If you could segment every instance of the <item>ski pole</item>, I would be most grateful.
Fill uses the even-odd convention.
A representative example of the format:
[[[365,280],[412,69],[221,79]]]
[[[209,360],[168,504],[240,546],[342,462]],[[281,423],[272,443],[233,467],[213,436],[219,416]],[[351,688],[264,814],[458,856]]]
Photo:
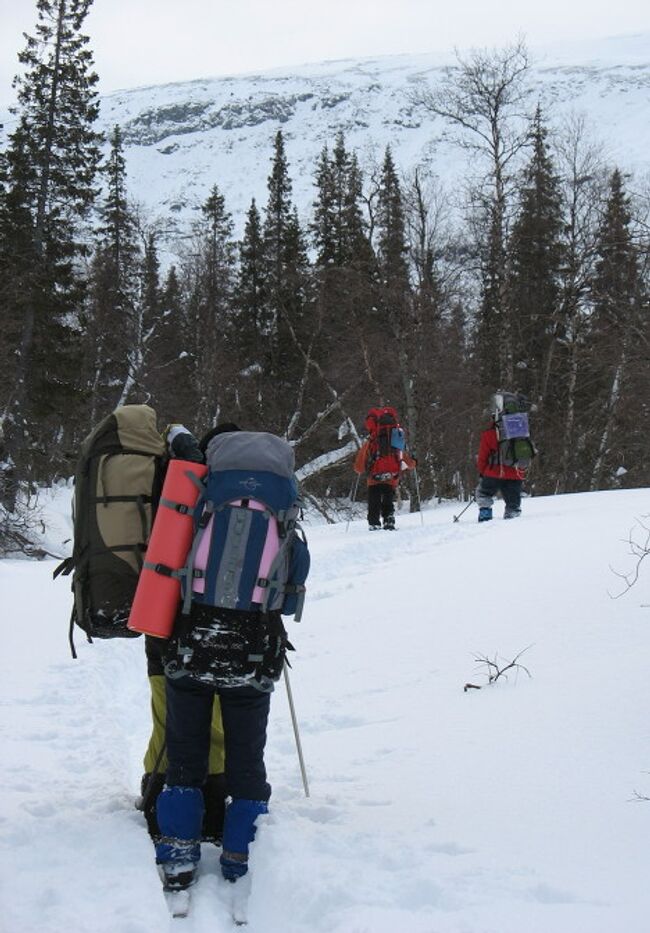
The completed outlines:
[[[310,795],[305,765],[302,750],[292,693],[289,680],[288,665],[285,659],[283,668],[285,683],[291,716],[297,751],[302,777],[305,795],[308,799]]]
[[[476,500],[474,494],[469,502],[461,512],[457,516],[453,516],[453,521],[458,522],[460,518],[467,510]]]
[[[357,474],[350,495],[350,508],[348,520],[346,526],[346,532],[347,534],[352,516],[353,506],[355,501],[359,483],[360,479],[360,474]]]
[[[417,498],[418,502],[418,508],[420,512],[421,520],[421,525],[424,525],[424,521],[420,493],[419,479],[417,469],[417,467],[414,467],[413,470],[416,489]]]

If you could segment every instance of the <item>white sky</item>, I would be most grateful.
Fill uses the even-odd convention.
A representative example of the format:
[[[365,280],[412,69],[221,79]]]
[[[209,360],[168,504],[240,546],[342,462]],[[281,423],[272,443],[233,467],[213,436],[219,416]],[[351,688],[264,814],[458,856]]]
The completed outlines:
[[[429,0],[218,0],[96,0],[86,21],[86,31],[90,36],[102,93],[121,88],[261,70],[333,59],[414,52],[448,51],[455,47],[500,46],[523,34],[529,45],[567,39],[601,38],[650,30],[650,3],[646,0],[468,0],[442,4]],[[32,32],[36,19],[36,0],[0,0],[0,103],[9,103],[14,97],[10,84],[17,69],[16,54],[24,46],[23,31]]]

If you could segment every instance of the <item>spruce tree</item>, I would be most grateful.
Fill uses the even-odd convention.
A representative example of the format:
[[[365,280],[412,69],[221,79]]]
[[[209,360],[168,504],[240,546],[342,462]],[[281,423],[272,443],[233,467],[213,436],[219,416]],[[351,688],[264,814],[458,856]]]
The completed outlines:
[[[241,333],[241,348],[247,347],[246,354],[251,360],[258,351],[260,342],[264,335],[265,284],[264,279],[264,247],[260,214],[254,198],[247,213],[243,238],[239,246],[239,269],[235,293],[238,315],[237,320]]]
[[[317,199],[314,203],[313,219],[310,228],[313,243],[316,253],[316,266],[318,270],[323,270],[336,263],[337,253],[337,245],[336,230],[337,214],[336,210],[337,196],[333,167],[331,162],[328,148],[326,144],[321,151],[316,171],[315,181],[318,191]]]
[[[565,332],[562,303],[562,271],[564,252],[562,241],[564,222],[559,182],[549,151],[546,130],[538,107],[531,129],[532,155],[522,174],[518,211],[509,243],[508,313],[513,359],[513,381],[510,388],[522,391],[536,406],[534,421],[535,440],[543,456],[543,468],[532,475],[536,491],[552,490],[556,484],[561,457],[561,425],[564,421],[566,366],[563,352]]]
[[[563,219],[559,184],[549,152],[546,130],[538,107],[532,126],[532,156],[523,173],[519,207],[509,244],[509,305],[516,386],[540,406],[545,401],[552,369],[552,355],[557,340],[561,335],[560,306],[560,276],[563,253],[561,242]]]
[[[395,372],[396,381],[385,377],[384,389],[387,399],[400,400],[397,407],[403,410],[412,449],[417,451],[418,439],[418,376],[416,358],[418,338],[409,279],[407,236],[402,191],[390,148],[387,147],[382,168],[377,208],[377,259],[379,286],[378,301],[386,343],[387,361],[392,360],[393,366],[385,365],[386,373]],[[411,508],[415,506],[415,497],[411,494]]]
[[[347,151],[343,134],[338,133],[332,154],[325,146],[319,158],[315,180],[317,191],[311,232],[315,255],[317,326],[319,330],[317,348],[319,358],[337,384],[350,395],[352,387],[359,384],[351,395],[352,404],[360,410],[367,405],[368,395],[379,393],[375,373],[376,354],[373,348],[371,311],[374,300],[374,258],[364,222],[362,207],[362,177],[355,154]],[[342,344],[348,348],[346,355],[339,352]],[[360,382],[359,374],[366,377]]]
[[[17,322],[18,338],[13,333],[4,339],[14,340],[11,370],[12,390],[3,400],[3,431],[6,441],[5,456],[16,466],[18,479],[30,476],[41,479],[62,466],[62,446],[70,437],[80,400],[81,345],[78,324],[83,282],[79,278],[77,261],[84,251],[82,224],[94,197],[94,179],[99,157],[98,136],[93,128],[98,109],[96,82],[87,37],[80,32],[92,0],[37,0],[38,23],[19,58],[25,74],[14,81],[18,97],[16,130],[11,134],[2,167],[3,176],[0,209],[0,248],[6,316]],[[3,501],[12,499],[4,491]]]
[[[288,295],[288,289],[286,271],[286,241],[292,213],[291,193],[292,189],[282,132],[278,131],[275,137],[271,173],[268,179],[268,198],[264,216],[263,230],[267,308],[266,313],[270,354],[269,371],[272,378],[277,380],[280,369],[280,322]]]
[[[377,253],[381,288],[389,292],[396,288],[398,294],[408,287],[407,250],[404,213],[401,189],[390,147],[387,147],[383,164],[379,191],[377,215]]]
[[[141,370],[140,323],[141,257],[136,218],[127,196],[126,166],[120,129],[117,125],[112,132],[110,154],[103,168],[106,185],[105,198],[99,209],[100,224],[96,234],[96,245],[91,267],[87,336],[88,340],[87,358],[94,363],[90,377],[92,397],[90,419],[93,423],[120,403],[127,402]]]
[[[235,283],[235,261],[236,245],[232,239],[233,221],[218,186],[214,185],[202,207],[202,218],[195,227],[191,259],[186,265],[188,296],[187,316],[188,328],[188,346],[193,366],[193,389],[198,403],[197,416],[199,430],[204,431],[214,425],[225,402],[231,398],[234,391],[236,361],[231,351],[233,298]]]
[[[292,187],[282,132],[278,131],[275,138],[271,173],[268,179],[268,201],[264,212],[263,231],[265,314],[265,326],[268,334],[265,373],[267,388],[264,407],[269,428],[283,433],[286,428],[286,413],[294,403],[302,377],[305,345],[310,339],[307,310],[307,258],[304,237],[291,197]]]
[[[632,436],[645,429],[634,416],[639,410],[639,401],[631,390],[633,370],[634,342],[642,327],[647,304],[643,300],[638,251],[634,242],[629,198],[625,192],[621,173],[617,168],[610,177],[608,197],[596,247],[597,259],[591,287],[592,309],[589,342],[589,361],[584,368],[583,375],[586,409],[591,425],[591,473],[588,486],[593,490],[618,484],[617,473],[619,469],[629,470],[631,464],[627,457]]]
[[[266,299],[265,262],[261,217],[254,197],[247,213],[243,238],[239,245],[239,264],[235,288],[232,321],[232,345],[239,373],[234,401],[238,417],[245,423],[253,425],[263,422],[264,377],[267,355],[267,339],[269,328],[266,313],[268,307]]]
[[[479,246],[481,270],[481,299],[477,318],[476,339],[476,350],[482,386],[489,392],[508,383],[512,372],[511,337],[509,330],[510,321],[505,297],[507,290],[506,261],[507,254],[504,243],[503,214],[498,204],[489,204],[483,208],[483,224],[486,231],[485,239]]]
[[[186,300],[175,266],[170,267],[161,289],[156,288],[156,275],[154,271],[152,249],[156,247],[154,240],[145,253],[145,263],[149,271],[145,271],[145,281],[149,280],[146,319],[150,321],[151,338],[148,343],[145,364],[145,386],[161,423],[180,422],[201,432],[203,427],[197,421],[198,399],[196,395],[192,349],[194,345],[194,333],[189,326],[186,310]],[[157,316],[153,312],[155,298],[158,306]]]
[[[363,258],[369,259],[369,247],[361,207],[362,179],[356,155],[347,151],[343,132],[337,134],[335,146],[331,158],[326,145],[321,153],[316,173],[317,199],[314,205],[314,220],[311,226],[312,236],[317,255],[316,266],[321,270],[333,265],[339,268],[350,267]]]

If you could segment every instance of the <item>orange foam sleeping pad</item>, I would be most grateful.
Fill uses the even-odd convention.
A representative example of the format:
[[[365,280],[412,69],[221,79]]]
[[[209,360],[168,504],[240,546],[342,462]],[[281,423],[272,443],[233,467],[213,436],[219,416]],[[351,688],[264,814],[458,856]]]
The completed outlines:
[[[127,626],[130,630],[163,638],[171,636],[180,601],[181,584],[178,578],[165,575],[145,567],[141,571]],[[186,562],[193,536],[193,517],[164,506],[161,501],[155,518],[145,558],[146,563],[159,564],[174,570],[180,570]],[[207,467],[201,464],[180,460],[173,460],[169,463],[160,498],[193,508],[199,497],[199,489],[188,473],[201,479],[207,474]]]

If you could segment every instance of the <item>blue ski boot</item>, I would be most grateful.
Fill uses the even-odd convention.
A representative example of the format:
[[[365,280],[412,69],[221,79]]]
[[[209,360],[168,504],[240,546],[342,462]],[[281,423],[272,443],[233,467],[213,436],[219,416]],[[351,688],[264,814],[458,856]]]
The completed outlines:
[[[182,890],[194,882],[200,855],[200,842],[204,808],[202,793],[199,788],[182,786],[165,786],[157,800],[157,821],[161,834],[155,846],[157,863],[162,874],[165,890],[170,891]]]
[[[483,522],[491,520],[493,516],[491,507],[479,507],[478,523]]]
[[[256,819],[259,815],[268,813],[268,805],[266,801],[259,801],[241,798],[233,798],[225,812],[222,852],[220,859],[221,871],[225,880],[235,882],[248,872],[248,862],[249,844],[254,840],[256,828],[255,823]]]

